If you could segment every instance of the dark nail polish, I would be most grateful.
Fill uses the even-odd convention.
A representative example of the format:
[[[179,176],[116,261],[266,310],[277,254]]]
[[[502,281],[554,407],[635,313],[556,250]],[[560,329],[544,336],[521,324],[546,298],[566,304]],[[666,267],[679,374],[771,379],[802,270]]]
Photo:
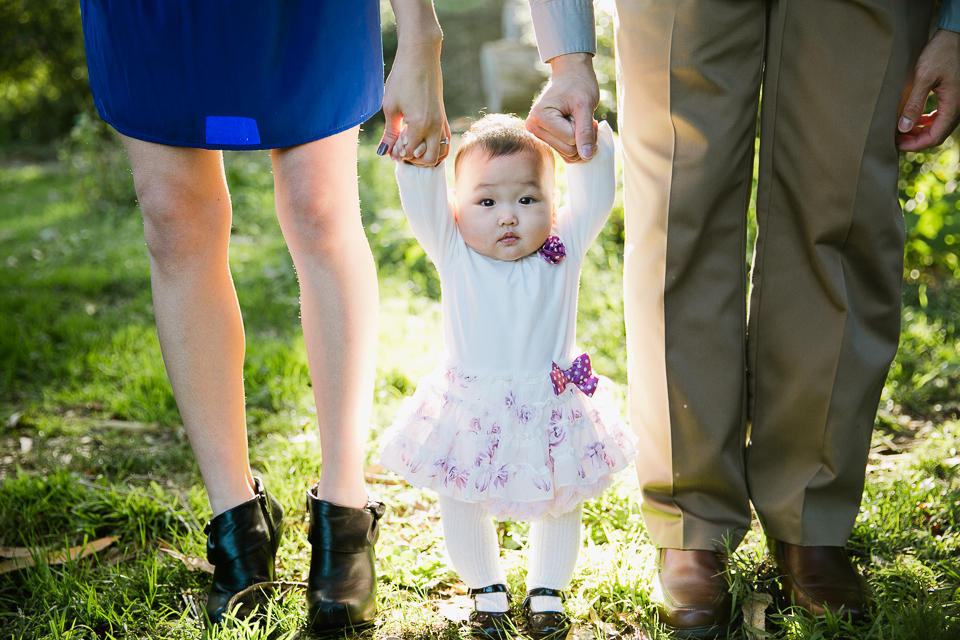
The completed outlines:
[[[382,156],[387,152],[388,146],[385,142],[381,142],[376,152],[378,156]]]

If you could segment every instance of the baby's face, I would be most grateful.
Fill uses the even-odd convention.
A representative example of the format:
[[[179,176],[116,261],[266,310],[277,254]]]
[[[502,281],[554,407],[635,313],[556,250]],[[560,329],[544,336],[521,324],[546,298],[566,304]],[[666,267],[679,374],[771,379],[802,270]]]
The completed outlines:
[[[532,153],[523,153],[492,157],[479,151],[463,158],[455,184],[457,222],[461,235],[468,246],[479,253],[490,258],[507,261],[518,260],[538,250],[548,237],[553,223],[555,210],[554,177],[551,165],[546,162],[539,163]]]

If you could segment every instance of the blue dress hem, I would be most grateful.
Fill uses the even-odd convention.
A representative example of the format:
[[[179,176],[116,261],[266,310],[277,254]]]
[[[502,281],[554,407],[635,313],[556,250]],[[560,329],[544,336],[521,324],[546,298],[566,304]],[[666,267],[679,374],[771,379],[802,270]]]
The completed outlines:
[[[112,127],[118,132],[129,137],[148,142],[170,146],[211,150],[244,151],[267,150],[291,147],[316,141],[339,133],[362,124],[379,111],[381,107],[379,106],[374,110],[365,112],[357,119],[318,134],[307,136],[294,141],[253,145],[230,145],[197,143],[188,141],[176,141],[164,139],[128,130],[117,125],[107,117],[98,109],[98,114],[102,120]]]

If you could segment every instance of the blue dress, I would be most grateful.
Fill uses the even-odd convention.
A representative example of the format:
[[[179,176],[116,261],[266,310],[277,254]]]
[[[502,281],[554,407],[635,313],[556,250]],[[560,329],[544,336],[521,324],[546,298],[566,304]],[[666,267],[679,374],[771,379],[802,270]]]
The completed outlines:
[[[84,40],[92,92],[100,117],[120,132],[134,138],[167,145],[213,149],[269,149],[296,145],[326,137],[360,124],[380,109],[383,95],[383,68],[379,0],[81,0]]]

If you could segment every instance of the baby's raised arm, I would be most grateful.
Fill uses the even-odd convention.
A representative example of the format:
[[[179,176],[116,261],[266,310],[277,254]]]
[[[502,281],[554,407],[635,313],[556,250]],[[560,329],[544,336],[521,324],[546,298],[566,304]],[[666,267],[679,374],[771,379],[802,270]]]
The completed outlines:
[[[427,254],[437,267],[449,262],[455,254],[457,245],[456,240],[458,233],[453,206],[449,200],[444,161],[436,167],[419,167],[400,162],[395,169],[403,209],[414,235]]]
[[[616,192],[615,161],[616,151],[612,131],[606,122],[600,122],[598,133],[598,149],[593,159],[587,162],[566,165],[569,202],[559,221],[561,236],[568,248],[581,258],[599,234],[605,224],[614,203]]]

